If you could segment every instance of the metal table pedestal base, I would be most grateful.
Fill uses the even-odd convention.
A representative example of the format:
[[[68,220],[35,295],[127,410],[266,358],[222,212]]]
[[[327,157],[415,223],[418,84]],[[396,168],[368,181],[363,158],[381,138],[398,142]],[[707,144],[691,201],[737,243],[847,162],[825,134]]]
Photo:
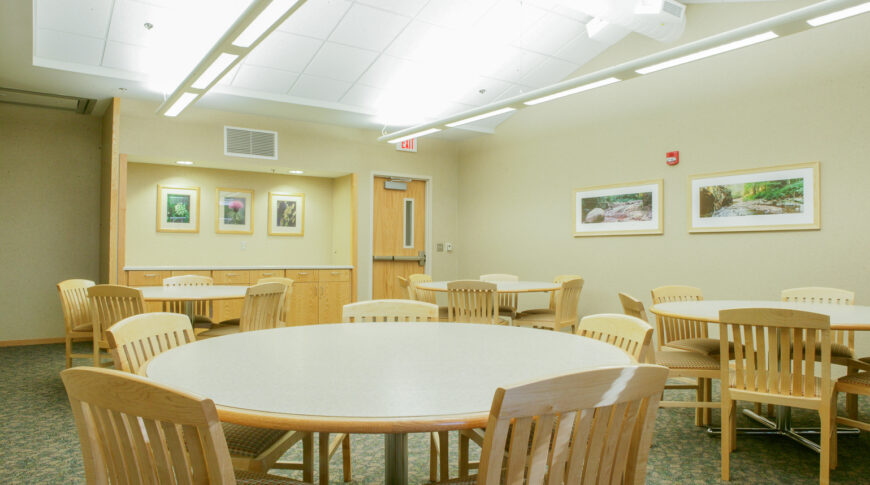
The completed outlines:
[[[407,433],[396,433],[394,434],[385,434],[385,485],[407,485],[408,481],[408,458]]]

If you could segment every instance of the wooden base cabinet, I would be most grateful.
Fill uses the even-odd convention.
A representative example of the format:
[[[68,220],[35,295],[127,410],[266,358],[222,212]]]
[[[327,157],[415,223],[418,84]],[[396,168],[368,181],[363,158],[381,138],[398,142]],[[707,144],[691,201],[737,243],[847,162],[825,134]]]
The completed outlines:
[[[323,323],[340,323],[341,319],[343,306],[351,302],[350,270],[305,270],[302,275],[298,270],[287,270],[287,277],[295,280],[291,306],[291,315],[288,325],[303,325]]]

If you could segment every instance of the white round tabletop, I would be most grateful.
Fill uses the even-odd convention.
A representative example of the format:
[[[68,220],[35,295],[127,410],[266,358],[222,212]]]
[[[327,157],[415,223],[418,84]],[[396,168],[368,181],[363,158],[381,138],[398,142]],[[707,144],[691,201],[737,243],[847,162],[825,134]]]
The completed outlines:
[[[176,348],[157,356],[147,367],[147,376],[158,382],[212,398],[219,407],[220,419],[241,424],[310,431],[379,433],[416,432],[484,426],[496,388],[589,368],[631,364],[629,357],[616,347],[591,339],[563,333],[524,328],[458,323],[360,323],[303,326],[243,333],[200,341]]]
[[[660,303],[652,306],[649,310],[655,314],[665,316],[718,323],[718,315],[720,310],[739,308],[773,308],[797,310],[818,313],[828,315],[831,320],[831,328],[839,330],[870,330],[870,306],[800,303],[776,301],[738,300],[703,300],[701,301]]]
[[[561,285],[556,283],[550,282],[516,281],[494,281],[491,283],[496,283],[498,293],[505,293],[542,292],[553,291],[560,289]],[[446,292],[448,281],[436,281],[432,282],[417,283],[416,287],[423,290]]]
[[[235,286],[213,285],[211,286],[180,286],[174,287],[154,286],[136,287],[143,292],[143,296],[146,301],[203,300],[215,300],[244,298],[248,286]]]

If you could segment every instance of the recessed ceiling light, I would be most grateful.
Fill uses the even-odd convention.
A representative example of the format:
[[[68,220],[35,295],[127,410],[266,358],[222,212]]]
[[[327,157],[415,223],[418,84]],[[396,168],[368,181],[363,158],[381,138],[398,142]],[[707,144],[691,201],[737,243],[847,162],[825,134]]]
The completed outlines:
[[[302,174],[305,172],[301,170],[290,170],[289,173],[292,174]]]
[[[177,161],[174,163],[181,165],[192,165],[195,163],[192,161],[187,161],[179,160],[181,161]]]

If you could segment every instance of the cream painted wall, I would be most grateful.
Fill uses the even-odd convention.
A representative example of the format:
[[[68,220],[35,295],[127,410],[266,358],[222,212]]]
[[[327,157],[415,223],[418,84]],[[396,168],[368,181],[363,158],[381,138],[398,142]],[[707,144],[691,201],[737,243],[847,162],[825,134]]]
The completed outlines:
[[[64,323],[56,288],[57,282],[72,278],[99,280],[100,173],[100,118],[56,110],[18,106],[0,103],[0,193],[4,202],[0,239],[2,246],[0,253],[0,306],[3,310],[0,320],[0,341],[64,337]]]
[[[352,184],[351,175],[346,176],[335,178],[333,187],[332,216],[332,233],[333,237],[332,246],[331,263],[337,265],[352,265]]]
[[[718,73],[709,66],[625,83],[615,89],[523,111],[500,127],[496,136],[464,142],[460,157],[460,277],[493,272],[518,273],[523,279],[546,280],[563,273],[582,274],[586,281],[581,298],[580,313],[620,312],[617,291],[627,292],[650,304],[650,289],[661,285],[684,284],[702,288],[707,299],[778,299],[781,288],[805,286],[830,286],[855,290],[858,304],[870,305],[870,259],[866,258],[870,226],[870,200],[867,196],[870,111],[869,68],[857,66],[854,75],[806,82],[795,79],[790,85],[728,95],[690,98],[664,105],[648,95],[678,90],[696,74],[714,78]],[[687,233],[688,175],[811,161],[821,161],[821,231],[702,234]],[[664,236],[572,237],[572,188],[634,181],[664,178]],[[673,168],[664,165],[665,151],[681,150],[681,163]],[[859,354],[870,355],[870,335],[858,335]],[[520,306],[546,303],[522,296]],[[638,108],[623,116],[628,105]]]
[[[333,221],[336,212],[333,207],[333,178],[296,176],[137,163],[129,163],[128,168],[127,211],[127,266],[246,265],[289,264],[331,264],[333,259]],[[165,233],[156,231],[157,184],[200,188],[200,233]],[[254,190],[253,218],[255,232],[251,235],[215,233],[217,187]],[[269,236],[267,232],[268,192],[305,194],[304,237]]]
[[[122,103],[121,130],[121,152],[128,154],[131,160],[171,163],[183,159],[227,168],[246,167],[252,170],[279,170],[300,169],[312,174],[340,175],[354,172],[359,176],[358,225],[359,299],[369,299],[371,294],[370,284],[371,224],[372,172],[381,172],[432,177],[433,197],[433,241],[455,241],[457,237],[457,212],[458,182],[457,151],[454,143],[437,139],[421,140],[418,153],[397,152],[393,145],[377,142],[378,133],[374,131],[194,108],[189,109],[176,119],[154,116],[155,104],[125,99]],[[223,153],[223,125],[278,131],[279,138],[279,161],[227,157]],[[457,274],[456,253],[433,253],[432,258],[433,277],[440,279],[454,278]]]

